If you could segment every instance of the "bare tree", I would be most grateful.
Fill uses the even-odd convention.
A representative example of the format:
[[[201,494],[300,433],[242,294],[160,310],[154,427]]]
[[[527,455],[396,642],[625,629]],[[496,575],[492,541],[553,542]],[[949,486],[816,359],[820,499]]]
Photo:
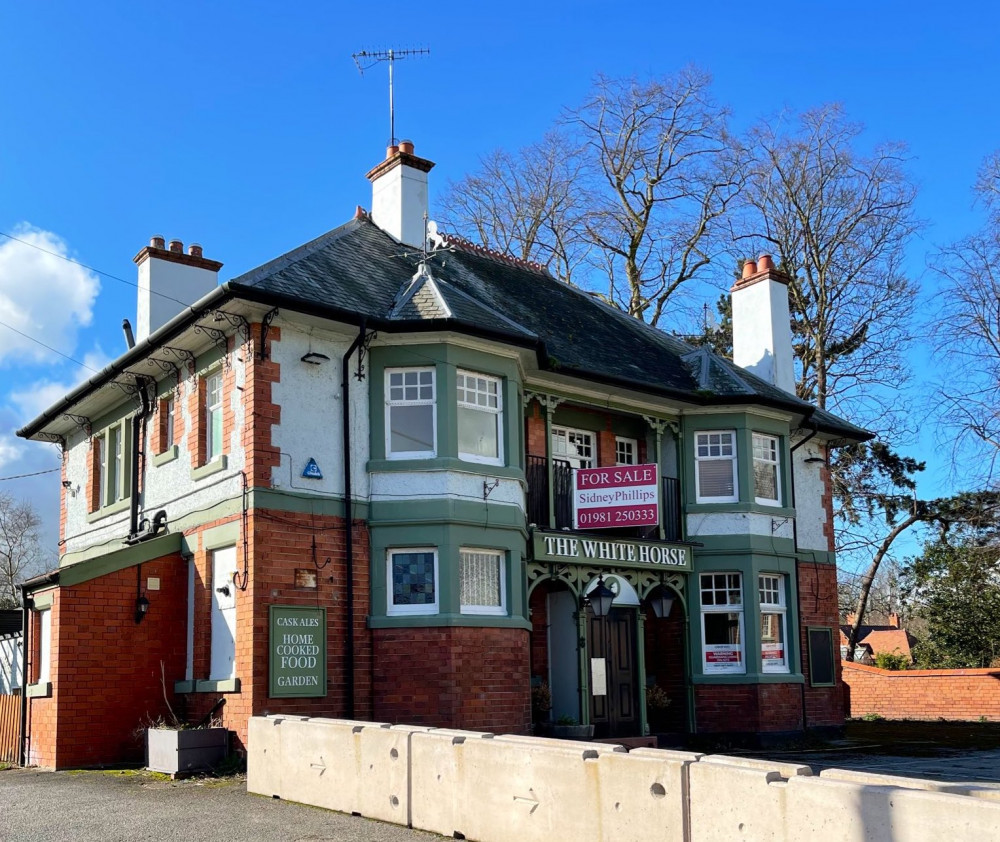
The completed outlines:
[[[739,221],[740,240],[748,237],[776,253],[781,267],[792,279],[789,290],[798,374],[797,392],[801,397],[869,423],[886,419],[899,386],[907,378],[906,356],[916,288],[902,270],[903,249],[918,226],[912,209],[916,191],[905,170],[905,150],[897,143],[878,147],[870,156],[856,151],[862,126],[849,122],[838,104],[803,113],[789,134],[781,121],[763,123],[750,132],[745,151],[747,187],[742,196],[743,214]]]
[[[593,179],[592,206],[585,219],[586,235],[599,249],[600,267],[608,276],[608,299],[632,316],[657,326],[671,297],[710,263],[715,249],[715,226],[740,190],[741,174],[726,127],[728,113],[711,98],[709,75],[695,68],[688,68],[673,76],[645,82],[598,77],[587,101],[567,116],[567,125],[577,133],[583,145],[588,175]]]
[[[588,247],[581,235],[585,200],[580,178],[581,156],[565,135],[552,130],[541,142],[527,147],[514,154],[499,149],[483,158],[476,172],[450,184],[440,204],[444,226],[463,236],[475,236],[482,245],[512,256],[546,265],[561,280],[572,283],[575,272],[585,258]]]
[[[932,265],[943,281],[939,297],[941,309],[933,327],[942,370],[947,372],[935,393],[945,426],[950,435],[955,463],[963,462],[985,481],[993,480],[1000,451],[1000,151],[988,157],[980,170],[974,191],[990,213],[986,223],[979,232],[945,249]]]
[[[39,538],[40,518],[28,501],[16,501],[10,494],[0,493],[0,608],[12,608],[20,605],[19,583],[38,571],[43,559]]]

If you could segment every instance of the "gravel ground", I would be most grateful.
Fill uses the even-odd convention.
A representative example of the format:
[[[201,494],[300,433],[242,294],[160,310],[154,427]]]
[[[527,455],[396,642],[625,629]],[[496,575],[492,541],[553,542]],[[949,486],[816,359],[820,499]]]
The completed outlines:
[[[434,842],[442,837],[393,825],[247,794],[244,778],[172,781],[148,772],[53,772],[34,769],[11,769],[0,772],[0,842],[83,842],[90,839],[105,842],[131,842],[135,840],[176,840],[186,842],[216,842],[221,839],[249,842],[319,842],[326,839],[348,842]]]

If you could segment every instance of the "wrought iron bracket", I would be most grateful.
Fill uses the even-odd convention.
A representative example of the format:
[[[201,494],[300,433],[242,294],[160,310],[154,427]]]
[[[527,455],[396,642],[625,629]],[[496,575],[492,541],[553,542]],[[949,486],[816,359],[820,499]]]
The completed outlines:
[[[172,354],[179,360],[185,362],[193,368],[196,364],[196,358],[193,352],[186,350],[164,345],[158,349]]]
[[[278,308],[273,308],[264,315],[261,324],[259,360],[268,360],[269,354],[267,344],[267,338],[270,327],[279,312]]]
[[[181,373],[179,368],[175,363],[168,361],[158,359],[154,357],[147,357],[146,362],[147,366],[154,368],[158,368],[166,374],[174,373],[176,384],[179,387],[181,379]]]
[[[210,313],[216,322],[224,320],[232,327],[238,331],[243,339],[244,343],[250,340],[250,326],[246,319],[242,316],[237,314],[233,314],[223,310],[215,310]]]
[[[91,420],[87,417],[70,413],[63,413],[62,417],[71,421],[79,429],[84,432],[89,439],[92,435],[92,427]]]
[[[365,360],[368,355],[371,344],[377,334],[373,329],[372,331],[367,331],[358,349],[358,356],[357,367],[355,377],[359,382],[365,380]]]

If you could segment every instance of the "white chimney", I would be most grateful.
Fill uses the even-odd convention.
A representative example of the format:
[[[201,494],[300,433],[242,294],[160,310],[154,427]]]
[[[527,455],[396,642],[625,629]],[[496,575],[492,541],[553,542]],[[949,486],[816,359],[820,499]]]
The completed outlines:
[[[789,278],[775,269],[770,255],[761,255],[757,262],[748,260],[744,265],[742,275],[731,291],[733,335],[733,358],[735,363],[785,391],[795,394],[795,384],[788,295]]]
[[[388,146],[386,159],[367,173],[366,177],[371,181],[373,190],[372,209],[372,219],[376,225],[402,243],[420,249],[424,243],[424,218],[428,210],[428,173],[434,166],[433,162],[413,155],[414,146],[412,141],[404,140],[397,146]]]
[[[185,254],[181,240],[172,240],[165,246],[164,238],[158,235],[151,238],[149,246],[143,248],[133,259],[138,267],[138,297],[135,342],[141,341],[217,286],[219,269],[224,265],[217,261],[204,259],[201,245],[191,244]]]

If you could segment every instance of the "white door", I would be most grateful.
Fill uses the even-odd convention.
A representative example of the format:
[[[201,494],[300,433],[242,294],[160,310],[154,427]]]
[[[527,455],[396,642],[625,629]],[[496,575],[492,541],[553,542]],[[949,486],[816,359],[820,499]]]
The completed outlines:
[[[236,572],[236,547],[230,547],[212,551],[212,582],[213,596],[211,620],[211,660],[209,680],[223,680],[235,677],[236,594],[237,590],[233,580]]]

